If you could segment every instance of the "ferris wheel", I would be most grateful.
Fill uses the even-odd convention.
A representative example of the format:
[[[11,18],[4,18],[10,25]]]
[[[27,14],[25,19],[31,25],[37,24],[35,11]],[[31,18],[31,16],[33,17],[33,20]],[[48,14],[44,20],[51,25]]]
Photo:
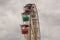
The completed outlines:
[[[22,16],[23,24],[21,26],[21,32],[23,36],[24,34],[25,39],[28,40],[40,40],[40,30],[39,21],[37,9],[35,4],[28,4],[24,6],[24,13],[23,11]]]

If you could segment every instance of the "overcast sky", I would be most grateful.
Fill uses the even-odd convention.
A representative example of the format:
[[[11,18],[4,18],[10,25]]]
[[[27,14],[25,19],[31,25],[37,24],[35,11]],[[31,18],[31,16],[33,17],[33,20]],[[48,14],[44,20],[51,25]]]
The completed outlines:
[[[23,38],[19,35],[21,35],[20,30],[20,26],[18,25],[22,23],[21,19],[22,21],[21,14],[23,11],[23,6],[29,3],[35,3],[37,7],[39,15],[40,24],[40,28],[41,32],[40,30],[41,34],[41,40],[60,40],[60,0],[36,0],[38,1],[34,0],[0,0],[0,40],[20,40]]]

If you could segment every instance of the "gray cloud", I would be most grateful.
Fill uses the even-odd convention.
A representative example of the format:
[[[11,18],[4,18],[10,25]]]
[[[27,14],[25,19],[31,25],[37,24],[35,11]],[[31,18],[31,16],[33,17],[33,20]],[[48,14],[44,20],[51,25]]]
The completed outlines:
[[[41,36],[41,40],[60,40],[60,30],[59,32],[60,28],[60,0],[36,0],[38,1],[32,0],[23,0],[25,1],[21,0],[0,0],[0,40],[18,40],[22,39],[23,36],[21,35],[20,30],[21,32],[19,25],[20,24],[22,23],[21,19],[22,21],[21,14],[23,11],[23,6],[27,4],[28,3],[36,3],[37,9],[38,9],[40,24]],[[24,39],[23,38],[23,40],[24,40]]]

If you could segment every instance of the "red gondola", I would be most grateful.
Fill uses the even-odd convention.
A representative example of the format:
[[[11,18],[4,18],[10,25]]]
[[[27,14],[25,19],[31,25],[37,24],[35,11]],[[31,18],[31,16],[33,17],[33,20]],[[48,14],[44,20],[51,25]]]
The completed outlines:
[[[28,34],[28,29],[22,29],[22,34]]]
[[[31,10],[25,10],[26,14],[27,13],[31,12]]]

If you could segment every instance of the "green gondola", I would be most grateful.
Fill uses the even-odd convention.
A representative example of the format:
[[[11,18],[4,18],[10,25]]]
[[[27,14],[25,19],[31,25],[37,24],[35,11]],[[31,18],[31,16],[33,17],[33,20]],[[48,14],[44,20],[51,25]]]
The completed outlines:
[[[32,14],[32,18],[36,17],[36,15],[34,14]]]
[[[23,21],[29,21],[29,17],[28,16],[24,16],[23,19]]]

